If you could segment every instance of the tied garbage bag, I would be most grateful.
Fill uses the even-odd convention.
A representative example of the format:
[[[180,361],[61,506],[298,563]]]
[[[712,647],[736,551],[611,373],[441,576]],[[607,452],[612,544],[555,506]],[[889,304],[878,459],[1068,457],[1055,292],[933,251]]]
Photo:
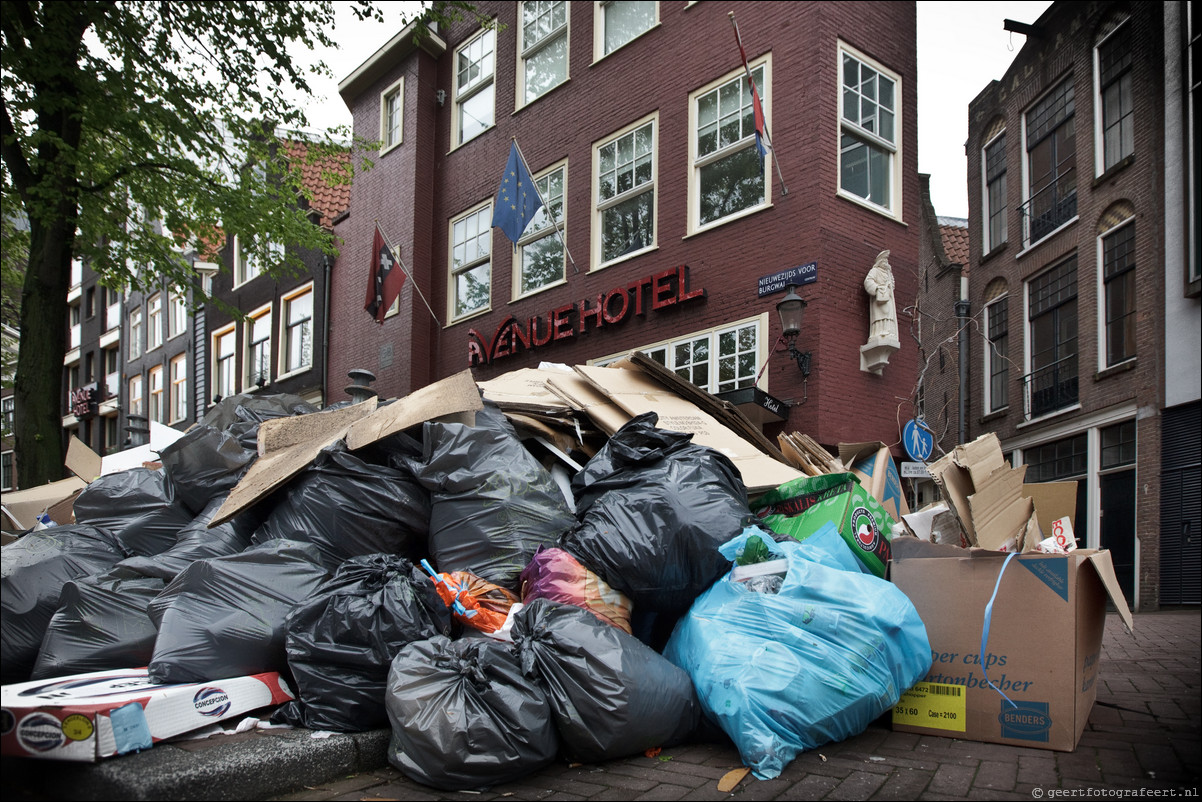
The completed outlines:
[[[477,412],[475,427],[457,423],[425,422],[423,462],[413,464],[414,475],[431,492],[432,504],[428,548],[438,572],[466,571],[516,592],[521,572],[542,544],[550,545],[576,521],[559,488],[545,468],[526,449],[501,411],[486,401],[485,408]]]
[[[277,540],[235,555],[201,560],[182,571],[151,604],[148,611],[158,630],[149,670],[150,679],[157,684],[200,682],[272,671],[287,672],[285,618],[292,608],[309,597],[328,576],[315,545],[285,540]]]
[[[700,722],[701,708],[688,674],[637,639],[578,607],[539,598],[516,614],[512,637],[525,675],[539,681],[546,688],[565,755],[578,762],[595,763],[644,752],[649,748],[675,745],[688,739]]]
[[[730,568],[717,549],[755,520],[748,506],[746,488],[733,462],[716,450],[690,443],[693,435],[656,428],[658,416],[652,412],[635,417],[615,433],[571,482],[580,524],[561,538],[559,545],[632,600],[635,610],[673,615],[683,614],[692,601]]]
[[[177,500],[195,515],[200,514],[215,496],[226,496],[257,457],[256,447],[245,448],[233,433],[218,430],[210,426],[199,425],[162,450],[160,461]]]
[[[631,600],[611,587],[595,573],[587,569],[574,557],[563,549],[542,547],[521,574],[522,600],[526,605],[539,597],[587,609],[600,620],[619,628],[626,633],[631,633]]]
[[[310,467],[293,480],[253,538],[255,544],[284,539],[313,543],[319,550],[323,564],[332,572],[348,558],[365,554],[390,553],[416,559],[424,551],[430,508],[428,494],[408,473],[384,466],[370,465],[340,446],[321,451]]]
[[[194,514],[174,499],[172,488],[163,471],[138,467],[99,477],[85,488],[73,503],[76,521],[112,532],[127,554],[147,556],[163,552],[175,544],[180,530],[193,520]]]
[[[0,681],[4,684],[27,681],[36,662],[46,630],[59,604],[60,593],[65,583],[106,571],[125,556],[116,540],[107,532],[88,525],[77,524],[53,527],[29,533],[0,549]]]
[[[427,560],[422,560],[421,565],[428,575],[438,595],[456,620],[465,625],[488,634],[504,633],[503,638],[508,639],[506,624],[515,605],[520,605],[519,597],[507,589],[487,581],[468,572],[436,573]]]
[[[332,578],[320,586],[309,599],[294,607],[285,620],[287,661],[298,690],[298,699],[282,706],[271,720],[319,730],[354,732],[388,726],[385,693],[390,661],[405,644],[451,633],[451,617],[424,574],[409,561],[393,555],[377,554],[355,557],[342,564]]]
[[[386,705],[392,732],[388,758],[391,764],[413,780],[443,790],[473,790],[519,779],[552,763],[560,746],[546,692],[523,676],[518,661],[506,643],[481,637],[456,640],[438,636],[406,646],[394,658],[389,671]]]
[[[778,593],[758,593],[726,577],[701,596],[677,625],[663,655],[690,674],[706,714],[728,734],[757,778],[776,778],[799,753],[858,734],[897,702],[901,694],[926,675],[932,658],[925,628],[910,600],[892,584],[862,571],[832,524],[800,543],[767,543],[774,555],[787,559],[787,573]],[[731,559],[748,534],[724,544],[723,553]]]
[[[157,631],[147,612],[149,604],[164,588],[163,580],[156,578],[121,579],[104,576],[84,578],[66,583],[63,587],[58,608],[51,619],[30,678],[41,679],[146,665],[152,657]]]
[[[246,423],[257,424],[274,418],[287,417],[317,412],[318,408],[296,395],[285,393],[264,395],[260,394],[240,393],[222,399],[206,412],[199,423],[221,430],[231,429],[241,434],[247,430],[237,425]]]
[[[121,561],[114,570],[116,576],[139,576],[160,578],[164,583],[171,581],[183,570],[197,560],[236,554],[250,547],[252,534],[260,523],[253,510],[245,512],[218,526],[210,528],[209,524],[226,499],[224,495],[212,499],[201,513],[179,532],[175,545],[163,552],[152,556],[134,556]]]

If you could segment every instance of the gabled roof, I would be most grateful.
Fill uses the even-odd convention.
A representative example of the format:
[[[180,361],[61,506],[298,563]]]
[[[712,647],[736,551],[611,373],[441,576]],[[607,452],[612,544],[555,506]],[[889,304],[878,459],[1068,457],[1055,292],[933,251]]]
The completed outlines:
[[[969,237],[967,225],[967,221],[963,219],[939,217],[939,229],[945,253],[950,264],[960,264],[964,272],[967,272],[969,265]]]
[[[337,183],[329,176],[343,174],[350,162],[350,155],[348,151],[342,151],[325,159],[310,162],[308,158],[308,143],[296,140],[289,140],[284,143],[289,159],[299,166],[302,172],[302,181],[309,196],[310,208],[320,214],[320,225],[328,228],[333,226],[333,220],[349,208],[351,189],[350,183]]]

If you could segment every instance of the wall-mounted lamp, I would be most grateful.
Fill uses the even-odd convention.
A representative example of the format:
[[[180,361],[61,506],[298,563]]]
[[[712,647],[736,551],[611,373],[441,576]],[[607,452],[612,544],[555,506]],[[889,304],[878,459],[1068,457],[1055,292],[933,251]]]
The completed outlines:
[[[776,307],[780,318],[782,330],[782,336],[788,348],[788,353],[796,362],[804,378],[808,378],[811,370],[811,352],[800,352],[796,346],[796,340],[800,332],[803,317],[807,302],[795,293],[797,285],[789,285],[787,293],[782,300],[778,302]]]

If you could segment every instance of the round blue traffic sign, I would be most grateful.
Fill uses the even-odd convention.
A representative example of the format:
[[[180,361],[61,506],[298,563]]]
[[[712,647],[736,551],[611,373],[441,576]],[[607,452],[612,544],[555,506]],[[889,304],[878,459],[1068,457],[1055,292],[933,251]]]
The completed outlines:
[[[930,458],[934,447],[934,436],[924,423],[912,418],[905,425],[903,431],[903,442],[906,452],[913,460],[925,462]]]

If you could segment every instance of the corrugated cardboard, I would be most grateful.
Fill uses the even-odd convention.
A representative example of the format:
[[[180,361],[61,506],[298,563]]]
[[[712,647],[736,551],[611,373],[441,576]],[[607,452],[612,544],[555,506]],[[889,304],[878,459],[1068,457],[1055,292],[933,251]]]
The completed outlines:
[[[855,473],[866,491],[881,503],[896,523],[910,511],[901,486],[900,478],[889,447],[881,441],[861,443],[842,443],[838,445],[839,459],[845,470]]]
[[[39,514],[52,508],[67,499],[72,499],[87,485],[82,479],[72,477],[29,489],[3,493],[4,529],[10,531],[24,531],[33,527]],[[67,523],[70,521],[59,521],[55,519],[57,523]]]
[[[1057,482],[1026,483],[1022,485],[1021,491],[1024,496],[1031,498],[1034,503],[1036,515],[1042,532],[1047,536],[1051,534],[1053,522],[1065,516],[1070,517],[1070,523],[1074,523],[1077,498],[1077,480]]]
[[[1013,470],[1003,457],[997,435],[989,432],[971,443],[960,445],[928,466],[928,470],[960,522],[966,536],[966,545],[993,550],[1020,550],[1032,548],[1042,539],[1032,500],[1021,493],[1026,466]]]
[[[936,545],[906,536],[893,539],[889,579],[912,600],[926,627],[932,651],[932,667],[925,681],[903,695],[893,712],[895,730],[1071,752],[1080,738],[1095,700],[1107,599],[1112,603],[1130,630],[1133,621],[1113,571],[1109,552],[1080,549],[1066,555],[1028,553],[1014,556],[1002,574],[1007,553]],[[986,607],[997,585],[998,591],[992,606],[985,654],[981,652]],[[988,685],[991,680],[1010,700]]]
[[[770,489],[805,474],[769,456],[691,402],[665,387],[641,371],[607,367],[575,366],[576,370],[628,414],[632,416],[654,411],[659,417],[657,424],[660,428],[693,434],[693,443],[713,448],[728,457],[738,469],[750,494]]]
[[[96,672],[2,686],[0,699],[6,719],[0,739],[0,754],[50,759],[87,762],[142,749],[161,741],[253,710],[290,701],[294,696],[277,672],[190,684],[154,685],[145,668]]]

